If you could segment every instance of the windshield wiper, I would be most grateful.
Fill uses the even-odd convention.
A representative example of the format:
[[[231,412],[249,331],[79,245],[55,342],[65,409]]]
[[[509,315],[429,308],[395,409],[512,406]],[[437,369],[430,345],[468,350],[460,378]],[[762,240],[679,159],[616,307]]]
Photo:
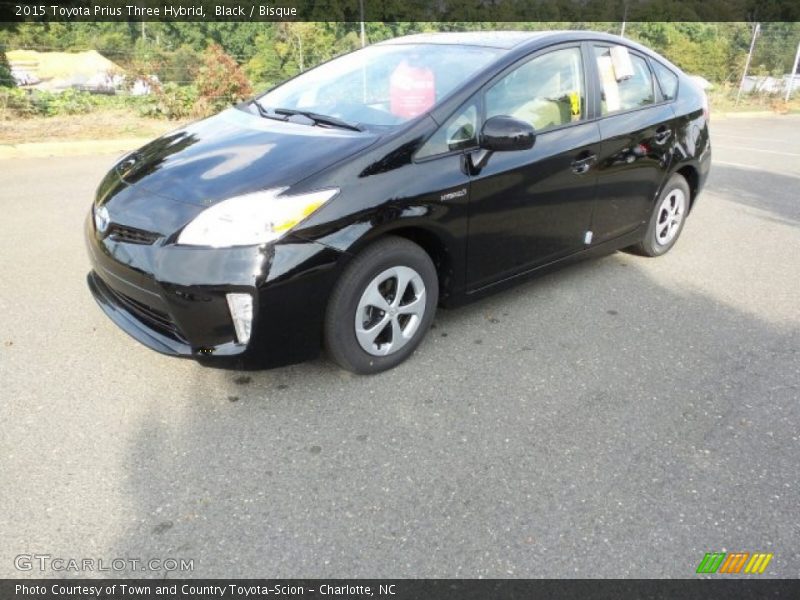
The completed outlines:
[[[332,116],[324,115],[308,111],[284,108],[274,108],[273,113],[287,116],[300,115],[308,118],[318,124],[327,125],[355,131],[363,131],[362,127],[356,124],[345,121]]]
[[[284,121],[288,120],[286,116],[279,116],[271,113],[260,104],[257,100],[253,100],[252,103],[257,109],[261,117],[277,120]]]
[[[322,124],[346,129],[356,131],[364,131],[363,127],[356,124],[345,121],[332,116],[324,115],[310,111],[306,111],[294,109],[282,108],[272,109],[272,113],[256,100],[251,103],[255,105],[259,113],[263,117],[282,121],[286,121],[291,116],[300,115],[312,120],[316,124]]]

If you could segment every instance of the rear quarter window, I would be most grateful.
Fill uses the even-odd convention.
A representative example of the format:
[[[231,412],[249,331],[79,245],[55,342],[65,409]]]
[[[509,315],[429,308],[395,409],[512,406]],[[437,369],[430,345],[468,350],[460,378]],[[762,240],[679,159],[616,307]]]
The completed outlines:
[[[655,60],[651,60],[651,64],[665,100],[673,100],[677,97],[678,81],[678,76],[673,72]]]

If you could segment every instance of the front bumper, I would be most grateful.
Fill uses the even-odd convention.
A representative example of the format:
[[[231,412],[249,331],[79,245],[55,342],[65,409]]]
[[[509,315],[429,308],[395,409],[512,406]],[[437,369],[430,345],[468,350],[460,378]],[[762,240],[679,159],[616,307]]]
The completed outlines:
[[[108,317],[127,333],[148,347],[165,354],[189,356],[193,354],[192,347],[172,322],[168,315],[136,302],[109,287],[94,270],[87,275],[88,286],[98,304]],[[239,354],[247,347],[232,342],[218,346],[215,350],[222,350],[224,354]]]
[[[89,288],[104,313],[121,328],[141,343],[164,354],[199,357],[244,356],[261,359],[260,364],[284,364],[312,357],[319,352],[324,313],[328,297],[346,255],[316,242],[288,238],[266,246],[218,249],[185,247],[157,242],[151,245],[124,243],[98,234],[90,213],[85,225],[85,237],[92,268],[87,278]],[[247,293],[253,295],[253,332],[247,345],[238,343],[226,297],[227,293]]]

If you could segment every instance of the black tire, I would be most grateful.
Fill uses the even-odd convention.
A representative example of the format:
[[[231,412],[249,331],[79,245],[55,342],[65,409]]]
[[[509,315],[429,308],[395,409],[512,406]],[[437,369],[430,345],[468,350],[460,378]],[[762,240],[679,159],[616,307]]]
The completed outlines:
[[[686,221],[691,201],[691,194],[689,186],[685,178],[677,173],[671,176],[665,185],[655,205],[643,240],[637,244],[626,249],[642,256],[654,257],[663,255],[673,247],[679,238]],[[661,243],[658,236],[659,226],[663,226],[665,215],[663,208],[665,200],[671,196],[675,197],[678,192],[683,195],[684,208],[679,222],[674,232],[666,243]]]
[[[404,238],[391,236],[382,239],[365,248],[348,266],[337,283],[328,303],[324,327],[325,347],[330,357],[343,368],[361,374],[374,374],[397,366],[412,354],[424,337],[432,322],[438,301],[438,278],[436,269],[429,255],[418,245]],[[409,268],[416,272],[424,285],[424,311],[418,319],[418,324],[413,334],[403,346],[390,354],[379,356],[369,353],[363,348],[356,335],[356,316],[362,296],[366,290],[385,270],[399,267]],[[393,337],[394,330],[388,334]],[[419,298],[421,307],[423,298]]]

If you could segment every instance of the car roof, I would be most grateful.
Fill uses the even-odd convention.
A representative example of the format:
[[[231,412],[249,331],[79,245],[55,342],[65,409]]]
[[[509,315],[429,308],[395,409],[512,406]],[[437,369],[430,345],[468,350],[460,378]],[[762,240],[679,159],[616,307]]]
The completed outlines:
[[[471,32],[440,32],[416,34],[395,38],[381,42],[377,45],[420,44],[465,45],[497,48],[508,50],[522,44],[564,33],[566,32],[560,31],[473,31]]]
[[[578,41],[582,40],[624,45],[655,58],[668,65],[672,69],[680,72],[680,69],[663,57],[652,50],[630,39],[608,33],[589,30],[556,30],[534,31],[513,31],[437,32],[407,35],[380,42],[376,45],[428,44],[474,46],[492,48],[508,51],[527,51],[554,43]]]

